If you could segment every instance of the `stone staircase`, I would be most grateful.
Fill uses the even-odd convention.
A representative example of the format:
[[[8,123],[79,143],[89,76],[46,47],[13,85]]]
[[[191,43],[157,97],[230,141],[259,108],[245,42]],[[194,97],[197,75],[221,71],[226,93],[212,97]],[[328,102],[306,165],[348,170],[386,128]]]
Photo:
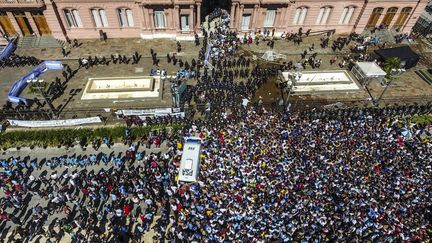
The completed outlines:
[[[18,48],[28,49],[33,48],[60,48],[64,44],[62,41],[58,40],[51,36],[21,36],[23,37],[19,37],[18,42],[17,44]]]
[[[374,36],[379,38],[381,44],[382,43],[386,42],[392,44],[396,43],[395,42],[395,40],[394,36],[400,33],[393,29],[377,30],[373,33],[372,34],[370,30],[365,29],[362,33],[363,36]]]

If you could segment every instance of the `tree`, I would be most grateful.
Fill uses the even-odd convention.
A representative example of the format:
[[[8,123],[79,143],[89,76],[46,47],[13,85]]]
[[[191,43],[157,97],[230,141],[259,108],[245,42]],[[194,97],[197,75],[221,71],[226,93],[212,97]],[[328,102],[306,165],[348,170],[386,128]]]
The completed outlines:
[[[394,57],[387,59],[384,64],[384,70],[387,74],[387,78],[388,77],[391,75],[392,69],[396,69],[400,68],[401,63],[401,59],[398,57]]]

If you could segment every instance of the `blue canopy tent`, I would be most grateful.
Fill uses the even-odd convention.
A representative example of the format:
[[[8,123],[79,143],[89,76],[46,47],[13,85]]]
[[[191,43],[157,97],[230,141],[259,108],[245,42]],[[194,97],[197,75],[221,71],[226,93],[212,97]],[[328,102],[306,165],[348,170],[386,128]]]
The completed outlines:
[[[30,72],[29,73],[18,80],[13,84],[8,94],[8,97],[9,101],[15,104],[19,104],[22,103],[26,105],[30,105],[30,103],[28,99],[19,96],[28,84],[27,81],[36,79],[41,75],[47,71],[50,70],[63,70],[63,66],[61,62],[59,61],[45,61],[36,67]]]
[[[9,40],[7,45],[0,51],[0,61],[5,59],[9,58],[11,54],[15,51],[16,47],[14,40]]]

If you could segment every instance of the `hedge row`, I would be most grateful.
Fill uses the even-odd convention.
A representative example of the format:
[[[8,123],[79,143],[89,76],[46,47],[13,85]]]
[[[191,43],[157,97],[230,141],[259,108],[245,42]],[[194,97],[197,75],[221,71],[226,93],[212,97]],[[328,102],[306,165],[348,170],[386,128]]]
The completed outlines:
[[[74,129],[70,128],[64,129],[58,129],[30,130],[32,129],[6,131],[0,135],[0,146],[4,149],[14,147],[30,147],[34,146],[37,147],[56,146],[67,140],[71,139],[74,141],[77,139],[87,138],[88,141],[106,136],[111,137],[114,142],[120,142],[125,135],[125,129],[128,127],[122,126],[117,126],[113,127],[87,128],[80,128]],[[147,136],[152,131],[164,128],[171,129],[180,129],[182,125],[155,125],[157,126],[133,127],[129,128],[131,134],[135,137]]]

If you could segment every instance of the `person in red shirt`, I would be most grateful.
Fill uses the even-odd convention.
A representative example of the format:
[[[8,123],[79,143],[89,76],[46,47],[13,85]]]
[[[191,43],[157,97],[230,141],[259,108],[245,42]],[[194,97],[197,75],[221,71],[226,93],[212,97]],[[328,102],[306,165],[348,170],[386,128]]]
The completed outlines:
[[[81,191],[84,195],[86,198],[89,194],[89,192],[87,188],[82,188]]]
[[[126,203],[123,208],[124,215],[127,217],[130,213],[131,212],[131,208],[129,204]]]
[[[154,143],[157,148],[159,148],[161,143],[159,138],[157,135],[154,139]]]

